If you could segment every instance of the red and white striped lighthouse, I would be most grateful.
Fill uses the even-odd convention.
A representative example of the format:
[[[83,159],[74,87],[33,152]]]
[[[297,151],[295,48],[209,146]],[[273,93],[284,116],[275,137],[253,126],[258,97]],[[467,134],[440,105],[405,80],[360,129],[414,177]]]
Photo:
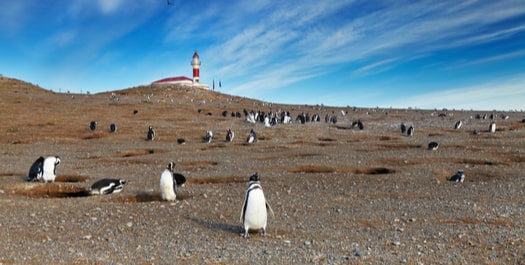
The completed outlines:
[[[199,71],[201,63],[197,51],[195,51],[193,55],[193,60],[192,58],[191,64],[193,67],[193,81],[194,83],[198,83],[200,82]]]

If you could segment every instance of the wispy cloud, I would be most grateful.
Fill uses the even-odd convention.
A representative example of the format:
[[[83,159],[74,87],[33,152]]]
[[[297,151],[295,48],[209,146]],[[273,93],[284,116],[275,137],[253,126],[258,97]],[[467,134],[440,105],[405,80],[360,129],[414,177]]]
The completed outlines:
[[[520,110],[524,109],[525,91],[522,84],[525,84],[525,75],[521,74],[508,78],[496,80],[482,84],[476,85],[469,85],[461,87],[457,87],[452,89],[444,89],[438,92],[426,93],[419,95],[406,98],[393,104],[393,106],[398,107],[405,108],[410,106],[415,107],[428,109],[439,108],[449,108],[452,106],[457,109],[500,110]]]
[[[434,4],[416,2],[413,4],[384,6],[371,13],[345,20],[338,24],[319,24],[319,18],[328,17],[337,10],[324,5],[320,6],[318,1],[304,2],[298,7],[291,8],[277,7],[275,11],[259,19],[263,23],[249,24],[240,33],[230,36],[224,44],[210,49],[210,53],[215,55],[215,65],[223,64],[217,69],[219,74],[237,76],[250,75],[257,72],[259,77],[273,79],[274,68],[279,68],[283,76],[297,76],[301,72],[309,72],[309,69],[319,69],[334,64],[351,65],[362,64],[354,74],[377,73],[390,70],[396,60],[410,60],[403,57],[392,59],[392,54],[414,57],[421,56],[453,48],[479,45],[483,43],[505,39],[511,34],[516,34],[522,31],[522,26],[506,28],[493,28],[488,26],[525,14],[525,7],[516,7],[516,3],[476,2],[464,2],[459,5],[455,2],[441,2]],[[336,8],[349,10],[353,8],[353,2],[345,2]],[[276,85],[263,87],[272,90],[283,86],[285,84],[267,81]],[[297,67],[288,67],[287,64],[299,64],[303,61],[309,61]],[[364,60],[370,57],[376,58],[376,62]],[[246,85],[235,88],[235,91],[243,90]],[[292,59],[288,60],[287,53],[293,53]]]
[[[376,74],[390,69],[394,66],[391,64],[399,59],[396,58],[389,58],[391,59],[387,59],[377,62],[366,65],[354,71],[353,72],[352,74],[356,76],[362,76],[372,74]]]
[[[101,11],[105,14],[109,14],[114,12],[118,10],[120,6],[124,3],[122,0],[98,0],[98,4]]]

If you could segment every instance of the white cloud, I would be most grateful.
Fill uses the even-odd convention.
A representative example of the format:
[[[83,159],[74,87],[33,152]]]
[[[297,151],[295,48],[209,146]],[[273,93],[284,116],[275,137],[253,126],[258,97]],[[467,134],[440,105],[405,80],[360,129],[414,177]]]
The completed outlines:
[[[436,92],[422,94],[406,98],[393,104],[393,106],[402,108],[411,107],[415,107],[427,109],[442,108],[470,109],[481,110],[521,110],[525,109],[525,89],[522,88],[525,83],[525,76],[524,74],[484,83],[450,89],[446,89]]]
[[[114,12],[120,7],[123,2],[122,0],[98,0],[98,4],[101,11],[105,14],[109,14]]]

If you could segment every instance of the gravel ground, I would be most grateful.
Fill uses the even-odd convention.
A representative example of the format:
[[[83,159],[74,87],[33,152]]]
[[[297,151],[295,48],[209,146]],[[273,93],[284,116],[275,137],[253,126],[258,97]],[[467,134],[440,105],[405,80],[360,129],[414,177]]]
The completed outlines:
[[[0,264],[525,264],[525,123],[520,122],[525,113],[451,110],[411,110],[293,105],[278,105],[206,91],[172,87],[141,87],[95,95],[61,94],[47,91],[17,80],[0,77],[0,88],[3,93],[0,103],[0,159]],[[265,194],[276,215],[269,219],[267,238],[253,232],[250,239],[245,239],[239,218],[249,175],[259,172]],[[303,112],[320,113],[322,122],[303,124],[282,124],[266,129],[262,123],[250,124],[244,120],[243,110],[290,111],[294,117]],[[27,183],[24,179],[36,157],[58,155],[61,159],[55,184]],[[171,160],[176,163],[175,171],[187,176],[187,184],[179,190],[176,202],[161,202],[158,187],[161,172]],[[101,196],[84,196],[83,191],[100,178],[124,178],[129,182],[121,193]],[[475,119],[476,114],[493,114],[498,130],[494,134],[487,132],[490,120]],[[461,168],[467,177],[465,183],[453,183],[446,180]],[[413,138],[402,135],[399,130],[401,121],[416,128]],[[257,133],[259,142],[246,145],[245,140],[252,127]],[[154,141],[145,141],[148,125],[155,127],[157,135]],[[202,142],[206,130],[213,130],[215,139],[208,145]],[[236,137],[232,143],[224,141],[228,127],[235,131]],[[332,125],[323,121],[326,115],[336,115],[338,122]],[[437,141],[441,146],[432,152],[426,148],[429,141]],[[98,121],[98,130],[90,131],[87,126],[92,119]],[[363,131],[351,126],[358,118],[365,124]],[[465,126],[455,131],[453,123],[461,119]],[[108,127],[114,121],[118,127],[117,133],[110,133]],[[177,145],[177,138],[184,138],[187,144]],[[242,118],[231,117],[232,112],[241,112]],[[474,135],[472,130],[480,130],[482,134]]]

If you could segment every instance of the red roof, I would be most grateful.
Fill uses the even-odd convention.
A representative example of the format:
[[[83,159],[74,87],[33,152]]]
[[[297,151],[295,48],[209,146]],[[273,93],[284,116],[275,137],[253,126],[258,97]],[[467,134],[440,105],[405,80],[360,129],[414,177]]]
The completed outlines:
[[[194,80],[184,76],[179,76],[177,77],[171,77],[158,80],[153,82],[154,84],[157,83],[164,83],[175,82],[188,81],[192,82]]]

